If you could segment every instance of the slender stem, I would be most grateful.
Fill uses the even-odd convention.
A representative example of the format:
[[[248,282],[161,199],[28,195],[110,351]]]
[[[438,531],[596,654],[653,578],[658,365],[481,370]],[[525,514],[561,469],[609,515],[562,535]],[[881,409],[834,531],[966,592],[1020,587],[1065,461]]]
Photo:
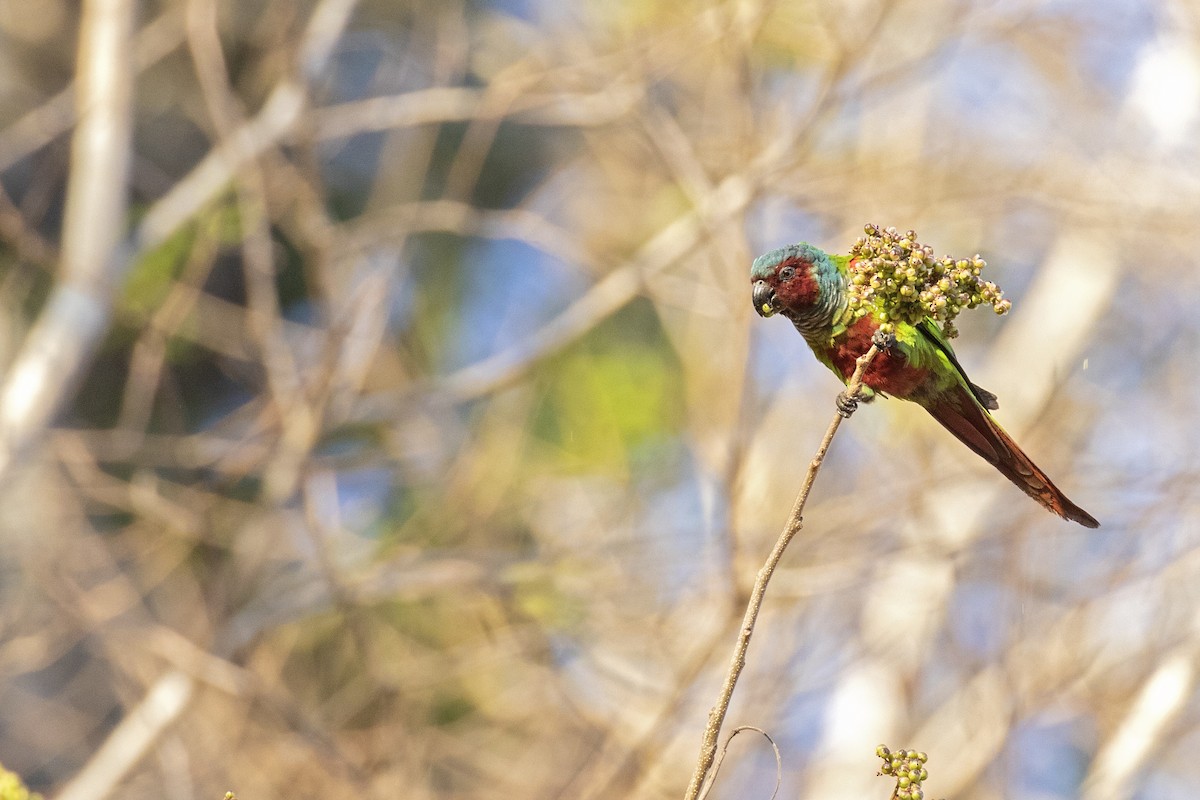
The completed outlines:
[[[137,4],[131,0],[89,0],[83,3],[78,37],[76,99],[78,121],[71,139],[70,168],[65,199],[60,260],[55,286],[0,384],[0,479],[7,478],[54,419],[108,330],[114,286],[121,274],[121,239],[125,223],[132,144],[133,70],[129,56]]]
[[[766,561],[757,574],[727,673],[716,704],[710,712],[696,766],[684,800],[697,800],[715,757],[719,735],[736,684],[745,665],[746,654],[769,582],[787,546],[802,527],[802,514],[814,481],[832,441],[843,419],[837,412],[811,462],[786,524]],[[855,370],[847,385],[846,394],[852,398],[857,398],[862,388],[862,375],[880,350],[873,344],[870,349],[857,360]]]

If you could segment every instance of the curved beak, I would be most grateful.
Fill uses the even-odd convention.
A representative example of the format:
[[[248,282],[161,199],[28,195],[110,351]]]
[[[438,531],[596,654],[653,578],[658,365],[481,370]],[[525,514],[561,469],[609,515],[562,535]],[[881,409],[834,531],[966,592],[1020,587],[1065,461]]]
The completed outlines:
[[[752,297],[755,310],[759,315],[765,318],[771,316],[776,313],[775,302],[775,291],[763,280],[757,280],[753,286]]]

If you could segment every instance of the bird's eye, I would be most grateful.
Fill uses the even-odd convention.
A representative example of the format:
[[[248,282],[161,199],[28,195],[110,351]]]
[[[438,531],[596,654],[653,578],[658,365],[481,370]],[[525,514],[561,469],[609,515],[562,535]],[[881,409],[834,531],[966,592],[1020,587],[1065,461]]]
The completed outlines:
[[[780,273],[780,278],[783,280],[789,280],[794,277],[795,273],[795,268],[791,266],[787,266],[782,269]]]

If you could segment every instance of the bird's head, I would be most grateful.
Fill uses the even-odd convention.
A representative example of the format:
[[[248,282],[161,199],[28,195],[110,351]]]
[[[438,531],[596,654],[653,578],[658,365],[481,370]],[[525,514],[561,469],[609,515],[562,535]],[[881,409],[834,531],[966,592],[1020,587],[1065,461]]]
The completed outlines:
[[[836,267],[829,255],[815,246],[803,242],[767,252],[754,260],[751,270],[752,296],[755,309],[760,316],[767,317],[779,312],[789,316],[802,314],[820,300],[822,288],[836,272]]]

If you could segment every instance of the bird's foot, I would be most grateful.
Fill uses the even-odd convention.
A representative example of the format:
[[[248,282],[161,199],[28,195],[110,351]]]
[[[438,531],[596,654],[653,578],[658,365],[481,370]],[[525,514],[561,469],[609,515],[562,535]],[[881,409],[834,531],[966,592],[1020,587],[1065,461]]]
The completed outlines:
[[[852,396],[848,391],[843,390],[835,397],[835,405],[840,416],[848,419],[857,409],[860,401],[858,397]]]
[[[887,332],[877,329],[872,337],[872,342],[880,351],[887,352],[893,348],[896,342],[896,338],[894,333]]]

